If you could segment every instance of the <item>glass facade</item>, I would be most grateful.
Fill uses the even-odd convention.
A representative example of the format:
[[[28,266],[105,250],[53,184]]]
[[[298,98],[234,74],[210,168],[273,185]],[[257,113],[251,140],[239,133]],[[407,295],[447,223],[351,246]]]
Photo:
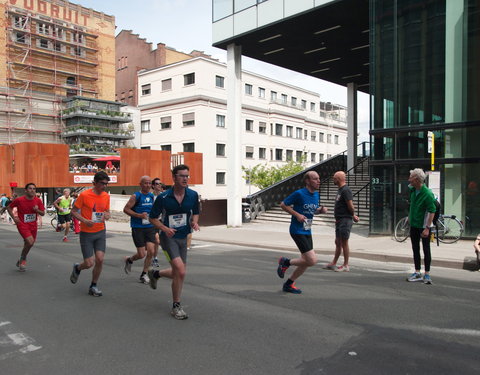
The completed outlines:
[[[407,190],[409,171],[414,168],[421,168],[430,172],[432,155],[429,151],[428,132],[434,132],[434,170],[440,173],[438,194],[445,214],[456,214],[465,224],[467,236],[476,236],[480,231],[480,202],[478,185],[480,181],[480,149],[477,145],[480,139],[480,48],[480,4],[474,0],[370,0],[370,84],[371,88],[372,188],[371,233],[391,233],[395,222],[408,213]]]

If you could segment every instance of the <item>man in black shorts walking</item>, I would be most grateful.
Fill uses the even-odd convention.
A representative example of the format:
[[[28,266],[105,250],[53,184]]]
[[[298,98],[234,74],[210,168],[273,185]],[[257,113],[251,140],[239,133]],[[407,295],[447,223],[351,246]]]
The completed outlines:
[[[158,278],[163,277],[172,279],[172,291],[173,303],[171,315],[180,320],[187,319],[188,316],[183,309],[180,302],[181,295],[186,272],[187,246],[187,235],[193,230],[199,230],[198,220],[199,218],[199,203],[198,194],[188,187],[189,171],[189,167],[185,165],[178,165],[172,171],[173,187],[164,192],[156,199],[153,207],[150,213],[150,222],[157,228],[161,230],[160,241],[163,250],[172,268],[165,269],[158,271],[149,270],[150,286],[156,290]],[[162,222],[158,219],[163,211]]]
[[[346,174],[342,171],[337,171],[333,177],[334,184],[339,188],[336,196],[334,212],[335,220],[335,244],[336,246],[334,258],[331,263],[327,264],[324,268],[336,271],[337,272],[349,272],[349,245],[348,241],[350,236],[351,229],[353,222],[358,222],[359,218],[355,213],[355,209],[353,203],[353,195],[346,183]],[[340,256],[343,250],[344,264],[338,267],[336,265]]]
[[[280,278],[284,278],[284,274],[290,265],[296,266],[296,268],[289,278],[283,285],[283,291],[298,294],[303,292],[295,286],[295,281],[305,272],[308,267],[314,266],[317,262],[317,257],[313,247],[311,228],[314,214],[326,213],[328,208],[319,205],[320,198],[318,191],[320,184],[320,178],[317,172],[313,171],[305,172],[303,179],[305,184],[305,188],[295,191],[281,203],[281,208],[292,216],[290,227],[290,234],[302,254],[300,258],[290,259],[285,257],[281,257],[278,262],[277,273]]]
[[[140,186],[141,190],[132,195],[122,211],[131,217],[130,223],[132,232],[132,237],[137,250],[136,254],[125,258],[124,263],[124,269],[127,274],[131,272],[132,262],[145,258],[143,270],[140,276],[140,283],[149,284],[149,279],[147,275],[148,270],[151,264],[154,250],[155,238],[155,229],[149,220],[149,214],[153,206],[155,198],[151,190],[152,183],[149,176],[143,176],[140,180]]]

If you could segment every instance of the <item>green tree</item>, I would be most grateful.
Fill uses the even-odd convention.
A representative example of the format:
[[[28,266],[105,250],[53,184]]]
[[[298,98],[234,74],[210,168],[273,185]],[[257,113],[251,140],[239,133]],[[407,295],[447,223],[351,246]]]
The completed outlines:
[[[251,168],[242,167],[244,174],[243,178],[247,181],[261,189],[263,189],[272,185],[305,169],[305,157],[299,162],[291,160],[286,164],[282,166],[273,166],[269,167],[265,164],[259,164]]]

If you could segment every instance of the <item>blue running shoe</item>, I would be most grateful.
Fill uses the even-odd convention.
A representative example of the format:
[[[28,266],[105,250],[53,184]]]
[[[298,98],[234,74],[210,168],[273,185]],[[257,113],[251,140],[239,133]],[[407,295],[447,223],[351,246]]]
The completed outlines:
[[[283,286],[283,291],[295,294],[300,294],[303,292],[295,286],[295,283],[288,285],[285,283]]]
[[[285,273],[289,266],[287,266],[286,267],[285,262],[289,259],[285,257],[280,257],[279,261],[278,262],[277,273],[280,278],[284,278]]]
[[[429,274],[425,274],[423,278],[424,285],[425,284],[431,285],[432,283],[432,282],[431,278]]]

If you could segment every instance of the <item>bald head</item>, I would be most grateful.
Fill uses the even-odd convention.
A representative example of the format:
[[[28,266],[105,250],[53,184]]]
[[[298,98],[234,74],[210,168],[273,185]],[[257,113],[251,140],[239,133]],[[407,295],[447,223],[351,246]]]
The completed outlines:
[[[339,187],[341,187],[346,184],[346,176],[344,172],[342,171],[338,171],[334,174],[333,179],[334,184],[338,186]]]
[[[147,193],[151,190],[152,182],[150,177],[148,176],[142,176],[140,180],[140,186],[142,193]]]

